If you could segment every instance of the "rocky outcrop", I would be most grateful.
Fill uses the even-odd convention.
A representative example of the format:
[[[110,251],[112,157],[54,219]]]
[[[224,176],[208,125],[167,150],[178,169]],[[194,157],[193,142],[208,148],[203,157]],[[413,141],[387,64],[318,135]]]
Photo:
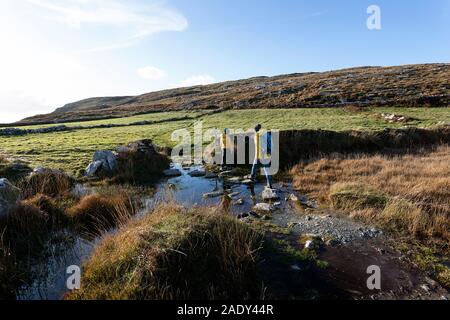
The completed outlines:
[[[18,200],[19,200],[20,194],[20,190],[9,182],[7,179],[1,177],[0,182],[0,216],[6,214],[10,208],[11,206],[15,205]]]
[[[86,170],[86,177],[96,177],[101,172],[109,174],[113,173],[117,169],[118,163],[117,159],[117,155],[111,151],[105,150],[95,152],[93,157],[93,161],[89,165]]]

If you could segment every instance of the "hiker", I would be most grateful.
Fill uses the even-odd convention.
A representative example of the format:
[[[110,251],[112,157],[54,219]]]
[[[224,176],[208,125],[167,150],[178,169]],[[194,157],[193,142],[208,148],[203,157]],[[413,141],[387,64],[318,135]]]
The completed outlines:
[[[251,174],[251,178],[254,183],[256,181],[257,173],[261,166],[263,167],[265,175],[267,182],[267,188],[273,189],[272,181],[272,177],[269,171],[270,163],[266,163],[267,161],[262,162],[263,159],[266,160],[271,156],[272,144],[272,137],[271,132],[267,132],[263,133],[261,131],[262,126],[259,123],[255,128],[255,158],[252,169]],[[262,139],[266,139],[267,143],[262,143],[265,141]]]
[[[227,161],[226,163],[227,157],[227,149],[233,147],[233,145],[228,133],[228,129],[226,128],[225,128],[220,140],[221,144],[222,154],[222,170],[224,171],[226,167]]]

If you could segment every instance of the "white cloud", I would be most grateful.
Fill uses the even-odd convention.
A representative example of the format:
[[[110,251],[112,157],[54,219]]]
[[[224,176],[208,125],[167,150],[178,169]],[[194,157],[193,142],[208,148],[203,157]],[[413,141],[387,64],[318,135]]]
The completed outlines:
[[[147,66],[142,68],[138,69],[137,74],[142,78],[148,80],[159,80],[167,77],[167,73],[162,70],[156,67],[152,66]]]
[[[119,39],[112,43],[102,44],[98,47],[83,50],[83,52],[102,51],[124,47],[132,45],[138,39],[157,33],[168,31],[183,31],[188,27],[188,23],[185,17],[173,9],[169,8],[158,2],[151,2],[144,5],[132,0],[26,0],[30,3],[42,9],[47,18],[72,28],[108,27],[113,29],[116,36],[120,33]]]
[[[216,82],[216,81],[212,76],[205,74],[201,74],[203,75],[195,75],[187,78],[180,82],[180,86],[183,87],[195,86],[202,85],[206,85],[211,84]]]

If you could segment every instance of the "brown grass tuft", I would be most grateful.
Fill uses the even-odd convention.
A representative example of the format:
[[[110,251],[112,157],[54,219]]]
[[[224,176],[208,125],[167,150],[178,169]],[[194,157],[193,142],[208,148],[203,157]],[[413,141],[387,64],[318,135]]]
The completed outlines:
[[[70,192],[74,184],[74,179],[62,171],[54,170],[46,170],[41,173],[34,173],[24,180],[21,187],[24,200],[25,199],[30,198],[40,194],[46,195],[52,197],[56,197],[67,196]]]
[[[354,215],[371,219],[375,217],[379,223],[388,225],[395,229],[402,229],[411,234],[450,240],[450,165],[450,146],[441,146],[436,151],[419,154],[408,154],[400,156],[362,155],[353,155],[347,156],[339,155],[303,163],[296,166],[291,170],[295,187],[314,196],[322,202],[331,204]]]
[[[213,213],[207,209],[199,208],[189,210],[173,205],[157,207],[154,212],[139,220],[132,221],[115,235],[107,237],[97,248],[85,267],[81,290],[67,297],[71,299],[239,299],[260,299],[263,285],[258,279],[257,270],[258,258],[263,236],[235,219],[225,215]]]
[[[112,228],[125,223],[129,218],[135,214],[135,207],[130,197],[125,193],[114,194],[116,195],[97,194],[89,195],[84,197],[75,205],[68,209],[67,214],[77,225],[86,231],[96,234],[109,230]]]

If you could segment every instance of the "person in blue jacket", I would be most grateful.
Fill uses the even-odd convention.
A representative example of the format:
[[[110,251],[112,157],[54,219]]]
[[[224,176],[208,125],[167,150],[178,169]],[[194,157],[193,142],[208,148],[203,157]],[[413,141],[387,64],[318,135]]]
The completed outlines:
[[[251,178],[255,183],[257,176],[257,172],[262,166],[263,168],[267,183],[267,187],[273,190],[272,177],[269,170],[270,166],[270,161],[272,146],[272,137],[271,132],[261,132],[262,127],[259,123],[255,128],[255,136],[254,140],[255,148],[255,157],[251,173]]]

